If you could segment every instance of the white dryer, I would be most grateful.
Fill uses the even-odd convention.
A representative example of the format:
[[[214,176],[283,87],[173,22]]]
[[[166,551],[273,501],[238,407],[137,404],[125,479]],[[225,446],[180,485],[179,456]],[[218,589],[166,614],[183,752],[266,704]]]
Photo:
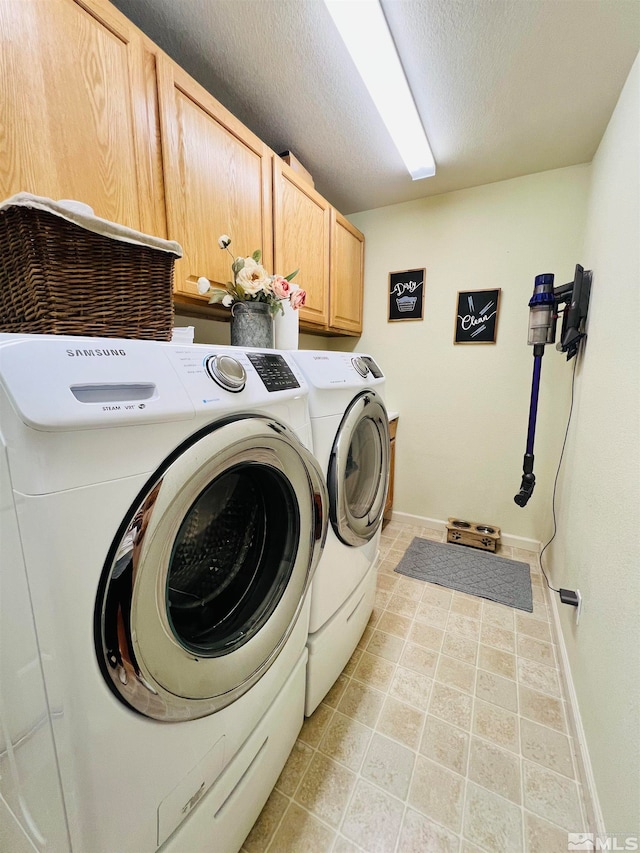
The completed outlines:
[[[312,585],[305,713],[310,716],[333,684],[356,648],[372,612],[376,588],[376,559],[389,481],[389,427],[384,401],[384,374],[370,355],[317,351],[291,351],[309,386],[309,400],[314,454],[327,479],[331,522],[324,551]]]
[[[139,341],[0,335],[0,450],[10,483],[2,502],[3,527],[19,544],[2,568],[28,584],[47,702],[72,851],[143,853],[148,851],[236,853],[282,770],[303,720],[310,584],[326,534],[327,499],[324,478],[309,450],[311,437],[305,380],[287,354]],[[34,820],[17,818],[37,850],[48,831],[40,803],[26,803]],[[49,824],[64,838],[64,816]],[[53,785],[51,808],[60,811]],[[13,604],[2,599],[2,618]],[[0,684],[4,704],[14,702]],[[2,707],[11,719],[20,709]]]

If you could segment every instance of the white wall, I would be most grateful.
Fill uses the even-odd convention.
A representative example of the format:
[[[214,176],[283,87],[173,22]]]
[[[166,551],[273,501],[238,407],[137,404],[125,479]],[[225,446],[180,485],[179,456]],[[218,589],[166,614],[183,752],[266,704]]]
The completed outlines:
[[[535,452],[537,487],[529,506],[521,510],[512,500],[520,484],[525,449],[533,357],[526,343],[529,300],[535,275],[554,271],[557,284],[572,280],[576,262],[581,262],[589,167],[579,165],[357,214],[349,217],[366,235],[364,334],[357,343],[332,341],[331,349],[356,349],[374,354],[388,377],[388,408],[399,410],[394,510],[439,519],[455,516],[497,524],[506,533],[540,541],[549,530],[551,491],[567,416],[570,369],[561,355],[549,347],[545,356]],[[496,345],[453,345],[458,290],[476,290],[502,288]],[[424,321],[387,322],[388,274],[392,271],[426,267]]]
[[[551,553],[552,576],[557,585],[582,591],[584,608],[577,628],[570,608],[561,609],[562,626],[607,832],[640,833],[640,551],[638,531],[640,510],[640,55],[635,63],[593,162],[584,254],[585,265],[593,270],[593,288],[588,321],[588,336],[576,377],[576,398],[557,503],[559,532]]]

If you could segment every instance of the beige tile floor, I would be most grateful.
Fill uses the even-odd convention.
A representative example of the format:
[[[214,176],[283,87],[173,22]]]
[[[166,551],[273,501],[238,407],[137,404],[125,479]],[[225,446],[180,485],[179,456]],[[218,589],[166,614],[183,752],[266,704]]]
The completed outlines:
[[[243,847],[244,853],[457,853],[566,853],[568,832],[587,829],[587,809],[567,707],[567,698],[537,554],[505,547],[500,554],[530,563],[534,604],[533,615],[406,577],[393,571],[414,535],[444,541],[443,532],[393,522],[383,529],[375,610],[356,651],[322,704],[304,724],[291,755],[269,799]]]

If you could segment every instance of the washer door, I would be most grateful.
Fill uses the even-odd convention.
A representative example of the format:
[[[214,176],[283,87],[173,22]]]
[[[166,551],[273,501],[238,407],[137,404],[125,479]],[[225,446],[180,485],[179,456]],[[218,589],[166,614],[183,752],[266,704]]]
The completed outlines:
[[[114,542],[103,573],[96,605],[96,642],[99,662],[109,685],[120,698],[137,711],[159,720],[183,720],[204,716],[230,704],[260,679],[276,658],[293,629],[326,537],[326,488],[318,464],[288,428],[272,419],[257,415],[221,422],[204,431],[179,448],[152,478],[135,503]]]
[[[374,391],[365,391],[356,397],[349,406],[338,430],[330,458],[328,477],[331,522],[337,536],[345,544],[351,546],[361,546],[373,537],[382,522],[389,482],[389,430],[387,413],[379,396]]]

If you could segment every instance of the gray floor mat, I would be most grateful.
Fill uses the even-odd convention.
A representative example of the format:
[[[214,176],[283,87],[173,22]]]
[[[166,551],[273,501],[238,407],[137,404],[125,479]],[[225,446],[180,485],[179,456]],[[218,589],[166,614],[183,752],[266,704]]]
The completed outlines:
[[[417,537],[410,544],[395,571],[404,575],[484,598],[529,612],[533,611],[530,571],[529,564],[459,545],[439,543]]]

